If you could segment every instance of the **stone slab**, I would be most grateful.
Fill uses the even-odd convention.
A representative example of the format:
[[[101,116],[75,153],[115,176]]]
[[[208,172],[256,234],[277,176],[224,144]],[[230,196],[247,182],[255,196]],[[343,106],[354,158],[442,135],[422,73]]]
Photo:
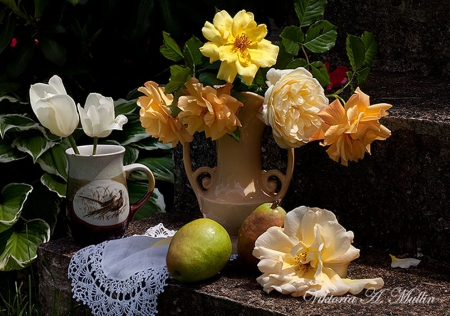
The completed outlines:
[[[197,316],[262,315],[292,316],[297,315],[445,315],[450,304],[450,266],[446,263],[424,256],[419,266],[405,270],[390,268],[390,260],[388,251],[369,248],[361,250],[361,256],[350,264],[348,278],[367,278],[382,277],[385,282],[384,290],[377,293],[364,292],[356,296],[346,295],[334,301],[310,301],[285,295],[275,292],[268,294],[256,283],[257,271],[247,271],[239,259],[231,261],[217,277],[198,283],[185,284],[169,279],[164,291],[158,298],[158,315],[193,315]],[[70,310],[73,315],[90,315],[89,309],[71,299],[70,282],[67,278],[67,270],[71,257],[79,248],[70,237],[45,243],[40,247],[38,259],[40,288],[40,300],[47,315],[62,314]],[[130,225],[127,235],[144,233],[146,229],[161,222],[169,229],[177,229],[191,218],[180,216],[176,216],[166,213],[157,215],[151,218],[134,222]]]

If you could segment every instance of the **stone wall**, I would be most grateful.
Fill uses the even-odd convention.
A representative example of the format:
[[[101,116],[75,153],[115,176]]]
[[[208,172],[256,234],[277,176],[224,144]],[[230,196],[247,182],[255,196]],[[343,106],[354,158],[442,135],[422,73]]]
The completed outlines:
[[[450,46],[446,43],[450,42],[450,23],[448,19],[450,12],[450,2],[438,0],[329,0],[325,13],[325,18],[338,27],[339,38],[336,46],[332,51],[330,60],[334,63],[340,52],[345,52],[345,41],[346,33],[359,36],[365,31],[369,31],[374,34],[378,44],[378,52],[373,68],[382,71],[407,73],[416,76],[434,76],[445,78],[450,75]],[[341,64],[347,63],[346,57]]]
[[[400,254],[407,253],[412,256],[422,253],[437,259],[450,260],[450,211],[450,111],[448,104],[440,101],[450,99],[450,83],[432,79],[414,78],[410,76],[376,73],[365,91],[371,96],[372,103],[385,102],[393,104],[390,115],[381,122],[392,131],[392,136],[385,141],[375,141],[372,145],[372,154],[357,162],[345,167],[331,160],[317,142],[308,144],[295,150],[295,162],[294,173],[289,190],[281,205],[288,211],[299,205],[314,206],[329,209],[336,213],[342,225],[355,233],[355,244],[360,247],[374,247]],[[193,218],[201,216],[195,196],[185,176],[181,148],[177,147],[174,156],[176,178],[174,212],[187,212]],[[284,172],[286,155],[274,142],[269,128],[264,135],[262,160],[265,168],[279,168]],[[192,145],[193,151],[194,169],[201,165],[213,166],[215,162],[214,145],[199,137]],[[239,156],[235,164],[239,166]]]

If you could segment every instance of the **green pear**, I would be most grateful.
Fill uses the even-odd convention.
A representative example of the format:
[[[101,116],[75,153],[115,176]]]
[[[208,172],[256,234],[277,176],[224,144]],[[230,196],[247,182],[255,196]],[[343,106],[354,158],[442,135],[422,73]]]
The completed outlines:
[[[215,221],[207,218],[200,218],[186,224],[179,229],[172,238],[168,250],[166,258],[166,263],[169,274],[175,279],[181,282],[195,282],[205,280],[212,277],[221,271],[229,261],[232,251],[232,243],[229,235],[225,228]]]
[[[256,239],[270,227],[275,226],[283,227],[284,219],[286,215],[286,211],[279,205],[279,200],[272,203],[264,203],[259,206],[245,219],[240,228],[238,233],[237,248],[238,256],[249,269],[256,270],[259,260],[255,257],[252,254],[255,244]]]

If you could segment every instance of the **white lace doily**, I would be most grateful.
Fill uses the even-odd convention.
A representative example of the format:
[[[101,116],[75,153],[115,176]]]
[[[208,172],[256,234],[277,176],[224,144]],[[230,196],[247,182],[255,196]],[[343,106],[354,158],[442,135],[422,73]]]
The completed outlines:
[[[137,235],[121,239],[108,241],[81,249],[71,259],[68,270],[68,275],[71,280],[72,292],[75,299],[90,307],[93,315],[155,315],[157,311],[157,295],[162,292],[169,276],[165,262],[170,237],[174,235],[175,231],[167,230],[161,223],[151,228],[143,235]]]

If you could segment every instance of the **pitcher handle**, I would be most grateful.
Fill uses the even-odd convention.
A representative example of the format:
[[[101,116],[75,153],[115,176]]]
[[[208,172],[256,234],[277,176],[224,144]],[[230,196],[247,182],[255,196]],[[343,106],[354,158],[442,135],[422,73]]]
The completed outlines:
[[[128,165],[124,166],[125,175],[127,179],[133,171],[137,171],[138,170],[143,172],[147,175],[148,181],[148,186],[147,191],[144,196],[135,203],[131,204],[130,207],[129,222],[133,218],[139,209],[145,204],[152,194],[154,190],[155,186],[155,179],[153,174],[150,169],[146,166],[138,163]]]
[[[277,196],[280,201],[285,195],[289,187],[292,178],[294,166],[294,148],[288,148],[287,151],[288,156],[287,157],[287,161],[286,174],[284,174],[278,170],[268,170],[270,171],[262,170],[262,182],[264,186],[263,191],[267,194]],[[275,192],[278,186],[276,181],[270,179],[272,177],[278,178],[281,183],[281,188],[279,192]]]
[[[192,169],[190,150],[190,143],[186,143],[188,144],[183,145],[183,160],[186,174],[191,185],[197,197],[202,196],[204,191],[206,191],[210,186],[212,182],[213,177],[217,168],[216,167],[212,168],[203,166],[198,168],[194,171]],[[201,181],[201,186],[198,180],[200,175],[205,173],[210,176],[203,177]]]

